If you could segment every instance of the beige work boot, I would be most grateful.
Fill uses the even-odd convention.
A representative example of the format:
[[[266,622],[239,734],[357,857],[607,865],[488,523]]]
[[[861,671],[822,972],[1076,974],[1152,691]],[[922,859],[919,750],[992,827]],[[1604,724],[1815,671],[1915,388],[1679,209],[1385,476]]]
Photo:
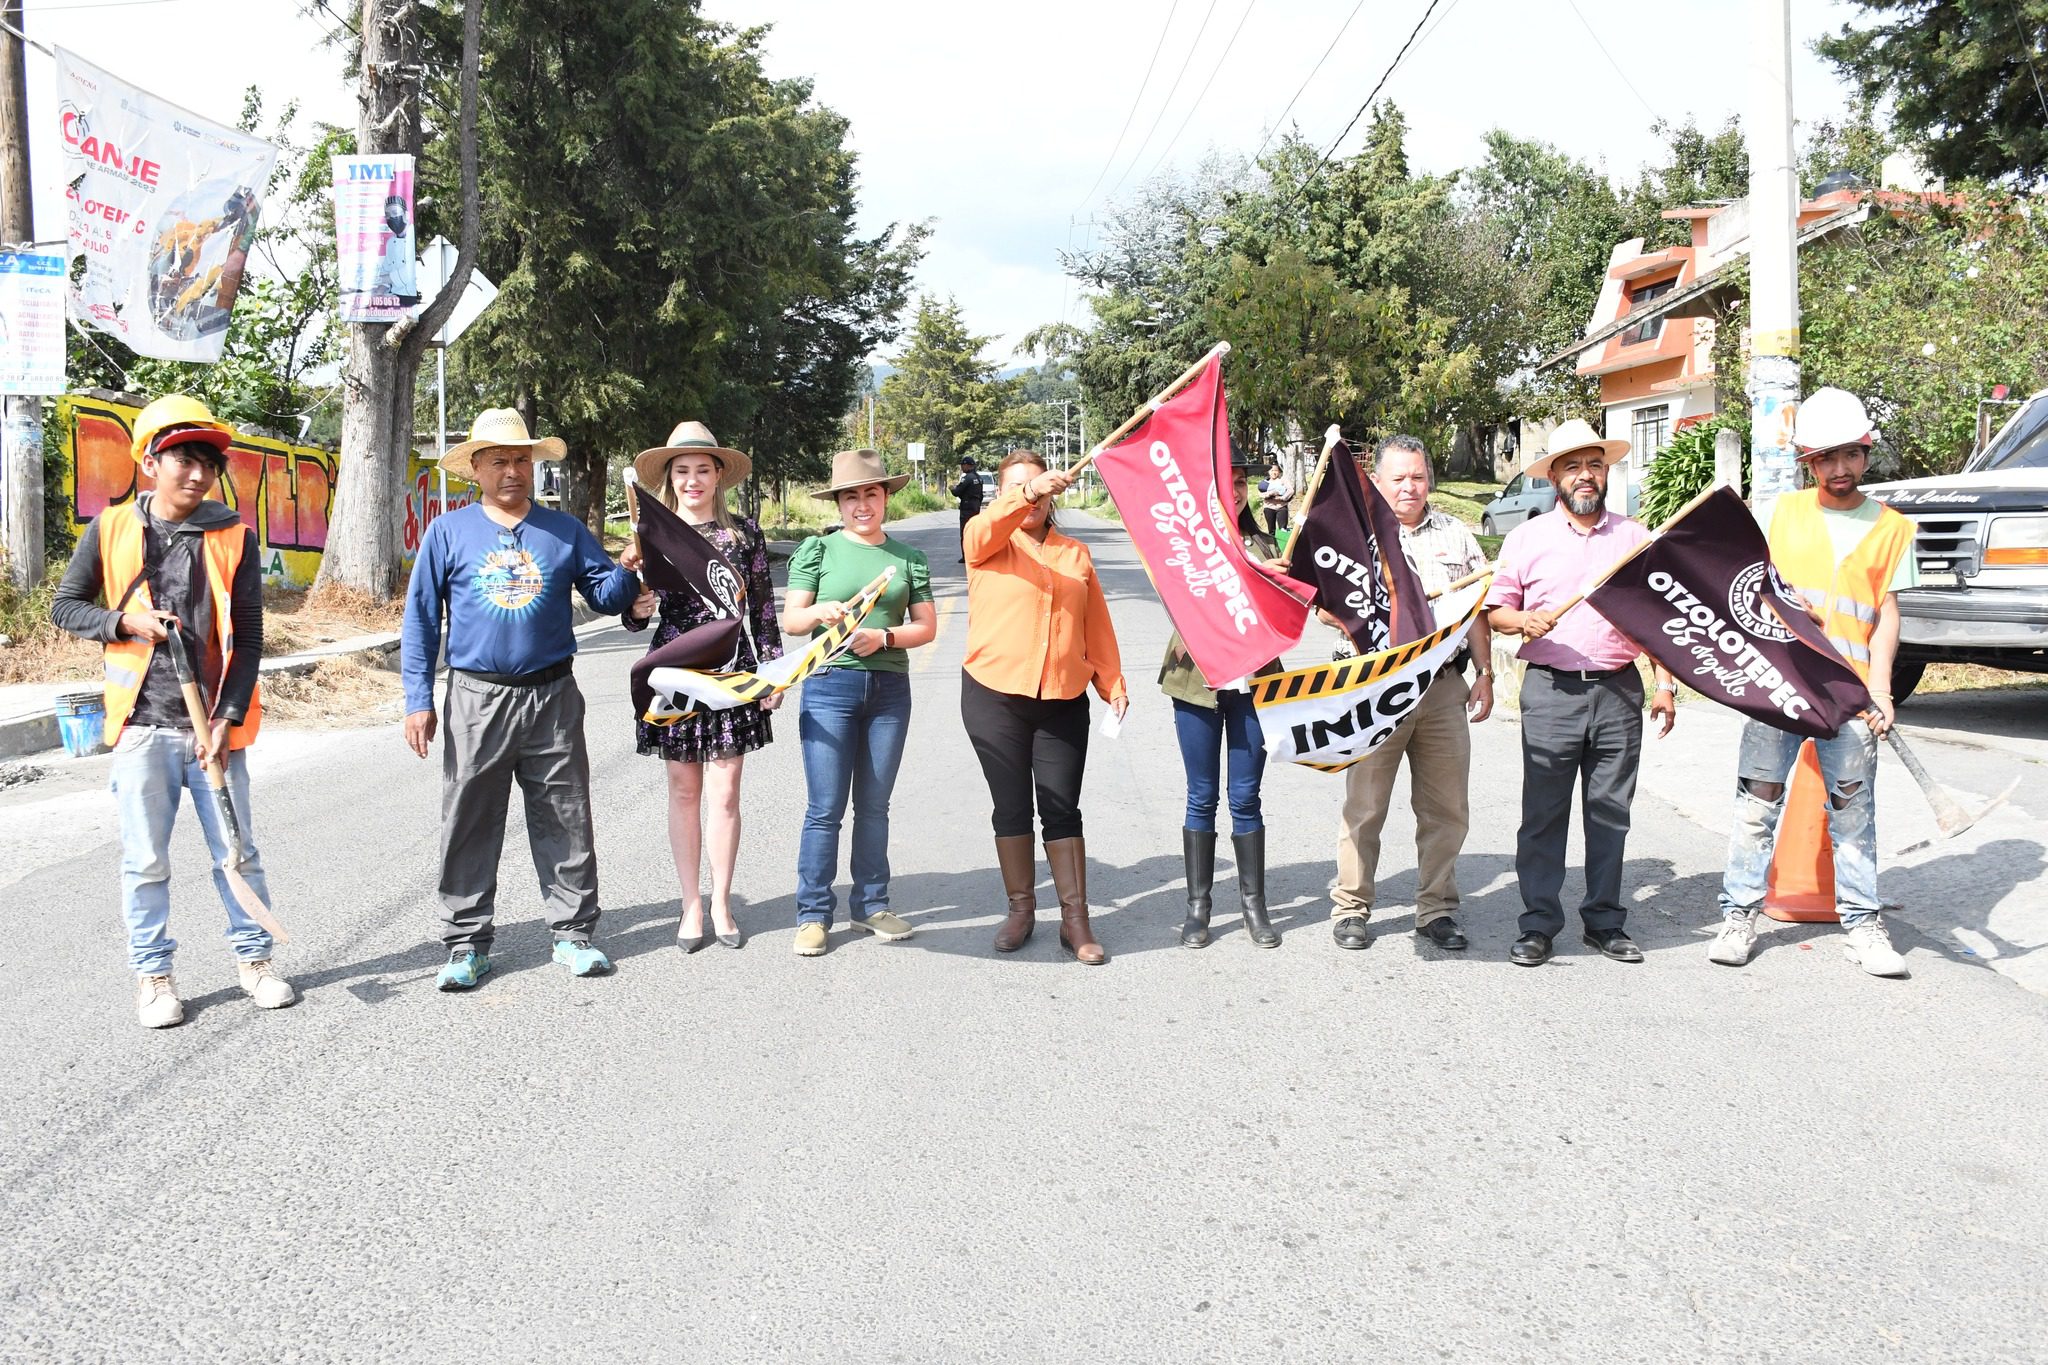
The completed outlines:
[[[174,980],[166,975],[143,975],[138,978],[137,1008],[138,1018],[143,1027],[155,1029],[173,1027],[183,1022],[184,1012],[182,1001],[177,997]]]
[[[273,1009],[285,1007],[297,1001],[297,993],[287,981],[276,973],[270,959],[237,962],[240,986],[258,1008]]]
[[[805,921],[798,928],[794,943],[794,951],[798,956],[812,957],[824,955],[828,947],[829,930],[826,925],[817,921]]]
[[[884,910],[874,912],[864,919],[855,918],[851,922],[853,927],[872,933],[881,941],[890,942],[905,940],[912,936],[914,926],[891,912]]]

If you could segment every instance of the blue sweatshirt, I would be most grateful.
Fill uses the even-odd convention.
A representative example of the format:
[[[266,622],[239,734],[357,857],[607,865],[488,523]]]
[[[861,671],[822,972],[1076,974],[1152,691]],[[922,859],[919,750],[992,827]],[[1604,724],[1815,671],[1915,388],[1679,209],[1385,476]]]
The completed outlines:
[[[410,578],[402,634],[402,672],[407,714],[434,710],[432,688],[445,610],[448,620],[448,663],[455,669],[515,676],[546,669],[576,654],[570,591],[572,581],[595,612],[621,615],[638,596],[635,575],[613,563],[583,523],[562,512],[535,505],[516,528],[500,528],[477,503],[437,517],[426,529]]]

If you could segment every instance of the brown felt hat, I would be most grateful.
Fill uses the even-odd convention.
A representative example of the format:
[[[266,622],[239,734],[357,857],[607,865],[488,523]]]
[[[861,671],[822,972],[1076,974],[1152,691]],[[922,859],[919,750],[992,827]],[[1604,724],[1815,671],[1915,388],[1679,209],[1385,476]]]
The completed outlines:
[[[831,483],[827,486],[813,490],[812,497],[834,502],[840,492],[875,484],[882,485],[888,495],[897,492],[909,482],[910,474],[890,476],[886,472],[882,456],[871,448],[836,452],[833,457]]]

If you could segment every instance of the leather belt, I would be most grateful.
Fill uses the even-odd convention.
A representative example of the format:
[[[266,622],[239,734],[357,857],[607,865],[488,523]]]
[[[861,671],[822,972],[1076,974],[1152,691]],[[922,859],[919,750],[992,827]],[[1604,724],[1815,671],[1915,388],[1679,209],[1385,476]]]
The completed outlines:
[[[1576,678],[1581,681],[1596,681],[1613,677],[1624,672],[1633,671],[1633,664],[1607,670],[1586,670],[1565,668],[1532,662],[1527,666],[1540,669],[1564,677]]]

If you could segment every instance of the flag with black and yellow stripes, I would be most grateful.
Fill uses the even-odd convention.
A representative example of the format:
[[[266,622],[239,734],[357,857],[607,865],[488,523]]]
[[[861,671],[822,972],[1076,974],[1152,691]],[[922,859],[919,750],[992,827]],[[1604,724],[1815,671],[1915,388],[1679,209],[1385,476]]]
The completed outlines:
[[[1393,734],[1413,710],[1436,677],[1457,659],[1491,582],[1491,573],[1448,594],[1438,604],[1437,619],[1443,623],[1425,637],[1378,652],[1252,679],[1250,688],[1270,758],[1338,772],[1358,761]]]
[[[854,632],[862,627],[896,570],[892,566],[871,582],[850,602],[845,615],[806,641],[804,647],[762,664],[756,670],[706,671],[683,668],[656,668],[646,678],[655,694],[655,700],[643,714],[650,723],[666,725],[703,710],[722,710],[761,700],[790,688],[846,650]]]

